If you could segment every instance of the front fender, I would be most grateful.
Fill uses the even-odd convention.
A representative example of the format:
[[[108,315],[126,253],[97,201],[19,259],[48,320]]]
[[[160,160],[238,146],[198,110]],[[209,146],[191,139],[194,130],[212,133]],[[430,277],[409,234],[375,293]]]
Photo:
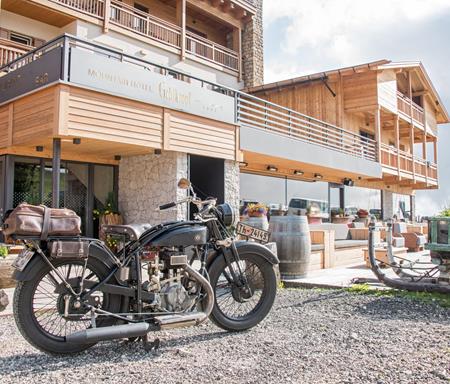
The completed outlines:
[[[34,273],[47,264],[45,261],[37,252],[34,255],[22,271],[15,270],[13,273],[13,278],[17,281],[29,281],[34,275]],[[91,243],[89,249],[89,257],[94,258],[98,260],[104,264],[109,270],[115,265],[112,257],[106,249],[96,243]]]
[[[276,255],[266,247],[263,245],[255,242],[243,241],[236,241],[235,245],[239,255],[248,254],[256,254],[264,259],[272,265],[280,264]],[[207,269],[208,269],[217,256],[218,257],[221,252],[213,251],[208,254],[206,265]]]

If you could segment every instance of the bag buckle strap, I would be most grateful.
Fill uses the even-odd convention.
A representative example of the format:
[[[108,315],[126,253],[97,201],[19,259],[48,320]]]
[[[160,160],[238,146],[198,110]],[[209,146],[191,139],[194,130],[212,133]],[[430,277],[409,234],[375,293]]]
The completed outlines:
[[[41,206],[44,208],[43,223],[42,231],[41,236],[41,240],[46,241],[48,238],[50,223],[50,208],[44,205]]]

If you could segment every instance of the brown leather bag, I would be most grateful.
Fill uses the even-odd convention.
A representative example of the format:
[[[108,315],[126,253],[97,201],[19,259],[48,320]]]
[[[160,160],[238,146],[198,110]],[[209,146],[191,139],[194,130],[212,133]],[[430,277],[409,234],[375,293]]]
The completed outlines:
[[[22,203],[13,210],[5,221],[3,227],[3,231],[6,236],[12,235],[21,236],[40,236],[42,240],[46,240],[50,236],[78,236],[81,232],[81,219],[74,211],[65,208],[59,209],[49,208],[43,205],[38,206]]]

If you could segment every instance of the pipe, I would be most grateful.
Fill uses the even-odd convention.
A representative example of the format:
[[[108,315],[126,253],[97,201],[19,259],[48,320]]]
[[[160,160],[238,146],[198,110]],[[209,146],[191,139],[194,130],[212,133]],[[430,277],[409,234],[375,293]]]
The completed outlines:
[[[125,338],[137,337],[146,335],[151,329],[151,325],[142,321],[141,323],[131,323],[122,325],[85,329],[87,330],[78,331],[66,336],[66,342],[77,344],[86,344],[109,340]]]
[[[372,216],[369,226],[369,260],[371,265],[371,269],[378,279],[386,285],[392,288],[411,291],[422,292],[433,292],[450,294],[450,286],[448,287],[436,283],[426,282],[411,282],[400,279],[393,279],[386,276],[379,267],[375,257],[375,250],[374,237],[373,233],[377,230],[375,226],[375,217]],[[392,251],[392,246],[387,249],[389,260],[393,260]]]

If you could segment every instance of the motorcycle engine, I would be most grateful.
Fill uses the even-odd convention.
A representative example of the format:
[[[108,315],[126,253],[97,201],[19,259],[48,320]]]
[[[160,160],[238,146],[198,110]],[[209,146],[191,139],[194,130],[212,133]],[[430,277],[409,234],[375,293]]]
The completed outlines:
[[[161,306],[168,311],[172,312],[176,312],[185,310],[192,306],[194,302],[193,296],[188,293],[181,283],[177,282],[173,283],[168,283],[161,288],[160,294]]]

